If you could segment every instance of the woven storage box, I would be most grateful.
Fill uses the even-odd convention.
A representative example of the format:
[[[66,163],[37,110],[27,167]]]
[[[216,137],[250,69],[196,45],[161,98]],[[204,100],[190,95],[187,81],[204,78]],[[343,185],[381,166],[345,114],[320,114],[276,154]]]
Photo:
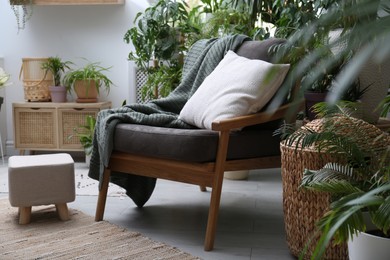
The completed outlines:
[[[323,152],[319,153],[315,147],[302,149],[295,149],[295,145],[287,146],[285,142],[281,142],[281,162],[283,189],[283,204],[286,235],[287,242],[292,255],[299,256],[305,247],[308,241],[316,231],[316,223],[329,208],[330,202],[330,198],[329,194],[310,191],[299,188],[302,178],[304,169],[318,170],[324,166],[327,162],[337,162],[342,163],[342,156]],[[347,134],[354,131],[362,131],[364,134],[364,138],[359,139],[359,146],[381,150],[386,149],[390,142],[389,136],[384,134],[380,129],[361,120],[352,118],[348,118],[344,116],[336,118],[337,130],[339,134]],[[324,256],[325,259],[348,259],[348,252],[346,244],[329,246]],[[310,122],[305,126],[317,132],[321,132],[324,125],[323,119],[318,119]],[[305,255],[305,259],[309,259],[317,242],[313,242]],[[319,233],[314,240],[317,241],[320,235]]]
[[[53,84],[53,76],[51,72],[47,72],[45,76],[45,71],[41,69],[42,64],[48,60],[47,58],[22,58],[22,65],[20,73],[20,76],[23,76],[24,95],[25,101],[49,101],[50,97],[49,86]]]

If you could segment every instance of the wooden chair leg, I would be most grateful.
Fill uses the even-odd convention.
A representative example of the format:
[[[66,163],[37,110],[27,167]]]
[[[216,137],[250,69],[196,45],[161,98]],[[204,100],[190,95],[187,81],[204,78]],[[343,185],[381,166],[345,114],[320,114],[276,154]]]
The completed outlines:
[[[111,171],[109,168],[105,168],[103,175],[103,178],[100,190],[99,191],[97,206],[95,216],[95,221],[102,221],[103,219],[106,201],[109,183],[111,172]]]
[[[226,159],[229,137],[229,132],[224,131],[220,133],[218,149],[217,158],[215,168],[215,173],[211,195],[210,202],[208,218],[204,248],[205,251],[210,251],[213,249],[216,232],[219,210],[221,195],[224,172],[224,166]]]
[[[66,203],[62,203],[54,205],[56,206],[57,213],[60,219],[60,220],[65,221],[69,220],[70,219],[69,217],[68,208]]]
[[[210,251],[213,249],[217,226],[218,217],[220,204],[221,195],[222,187],[222,179],[221,177],[221,182],[217,185],[212,188],[210,203],[209,209],[208,220],[207,224],[205,241],[204,248],[205,251]]]
[[[31,206],[27,207],[19,207],[19,224],[23,225],[26,224],[30,223],[31,215]]]

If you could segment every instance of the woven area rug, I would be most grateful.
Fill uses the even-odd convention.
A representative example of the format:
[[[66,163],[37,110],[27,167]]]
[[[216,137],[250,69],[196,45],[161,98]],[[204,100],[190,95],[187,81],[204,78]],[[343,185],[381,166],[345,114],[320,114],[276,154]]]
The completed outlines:
[[[100,222],[95,222],[93,218],[75,210],[69,209],[71,220],[63,222],[58,219],[54,206],[50,206],[32,207],[31,223],[27,225],[18,225],[17,208],[10,206],[8,199],[0,199],[0,259],[4,260],[13,259],[121,259],[174,259],[181,260],[200,259],[166,244],[154,241],[136,232],[132,232],[104,221]]]

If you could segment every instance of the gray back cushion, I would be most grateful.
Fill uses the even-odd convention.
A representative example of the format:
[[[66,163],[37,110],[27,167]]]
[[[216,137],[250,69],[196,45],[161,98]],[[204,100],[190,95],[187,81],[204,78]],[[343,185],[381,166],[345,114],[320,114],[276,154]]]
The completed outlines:
[[[280,44],[285,42],[286,40],[285,39],[275,38],[269,38],[269,39],[262,41],[247,41],[243,42],[236,52],[238,55],[251,59],[258,59],[263,60],[269,62],[271,62],[272,57],[270,56],[268,51],[270,47],[276,44]]]

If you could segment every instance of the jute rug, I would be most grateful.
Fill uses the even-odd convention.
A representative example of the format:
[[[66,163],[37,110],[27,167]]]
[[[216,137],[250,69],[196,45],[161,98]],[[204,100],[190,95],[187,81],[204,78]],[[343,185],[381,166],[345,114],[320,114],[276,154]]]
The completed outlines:
[[[50,206],[32,207],[31,223],[27,225],[18,225],[17,208],[11,207],[9,203],[8,199],[0,199],[0,259],[4,260],[13,259],[100,259],[170,259],[185,260],[200,259],[166,244],[154,241],[136,232],[132,232],[104,221],[100,222],[95,222],[93,218],[75,210],[69,209],[71,220],[63,222],[58,219],[54,206]]]

